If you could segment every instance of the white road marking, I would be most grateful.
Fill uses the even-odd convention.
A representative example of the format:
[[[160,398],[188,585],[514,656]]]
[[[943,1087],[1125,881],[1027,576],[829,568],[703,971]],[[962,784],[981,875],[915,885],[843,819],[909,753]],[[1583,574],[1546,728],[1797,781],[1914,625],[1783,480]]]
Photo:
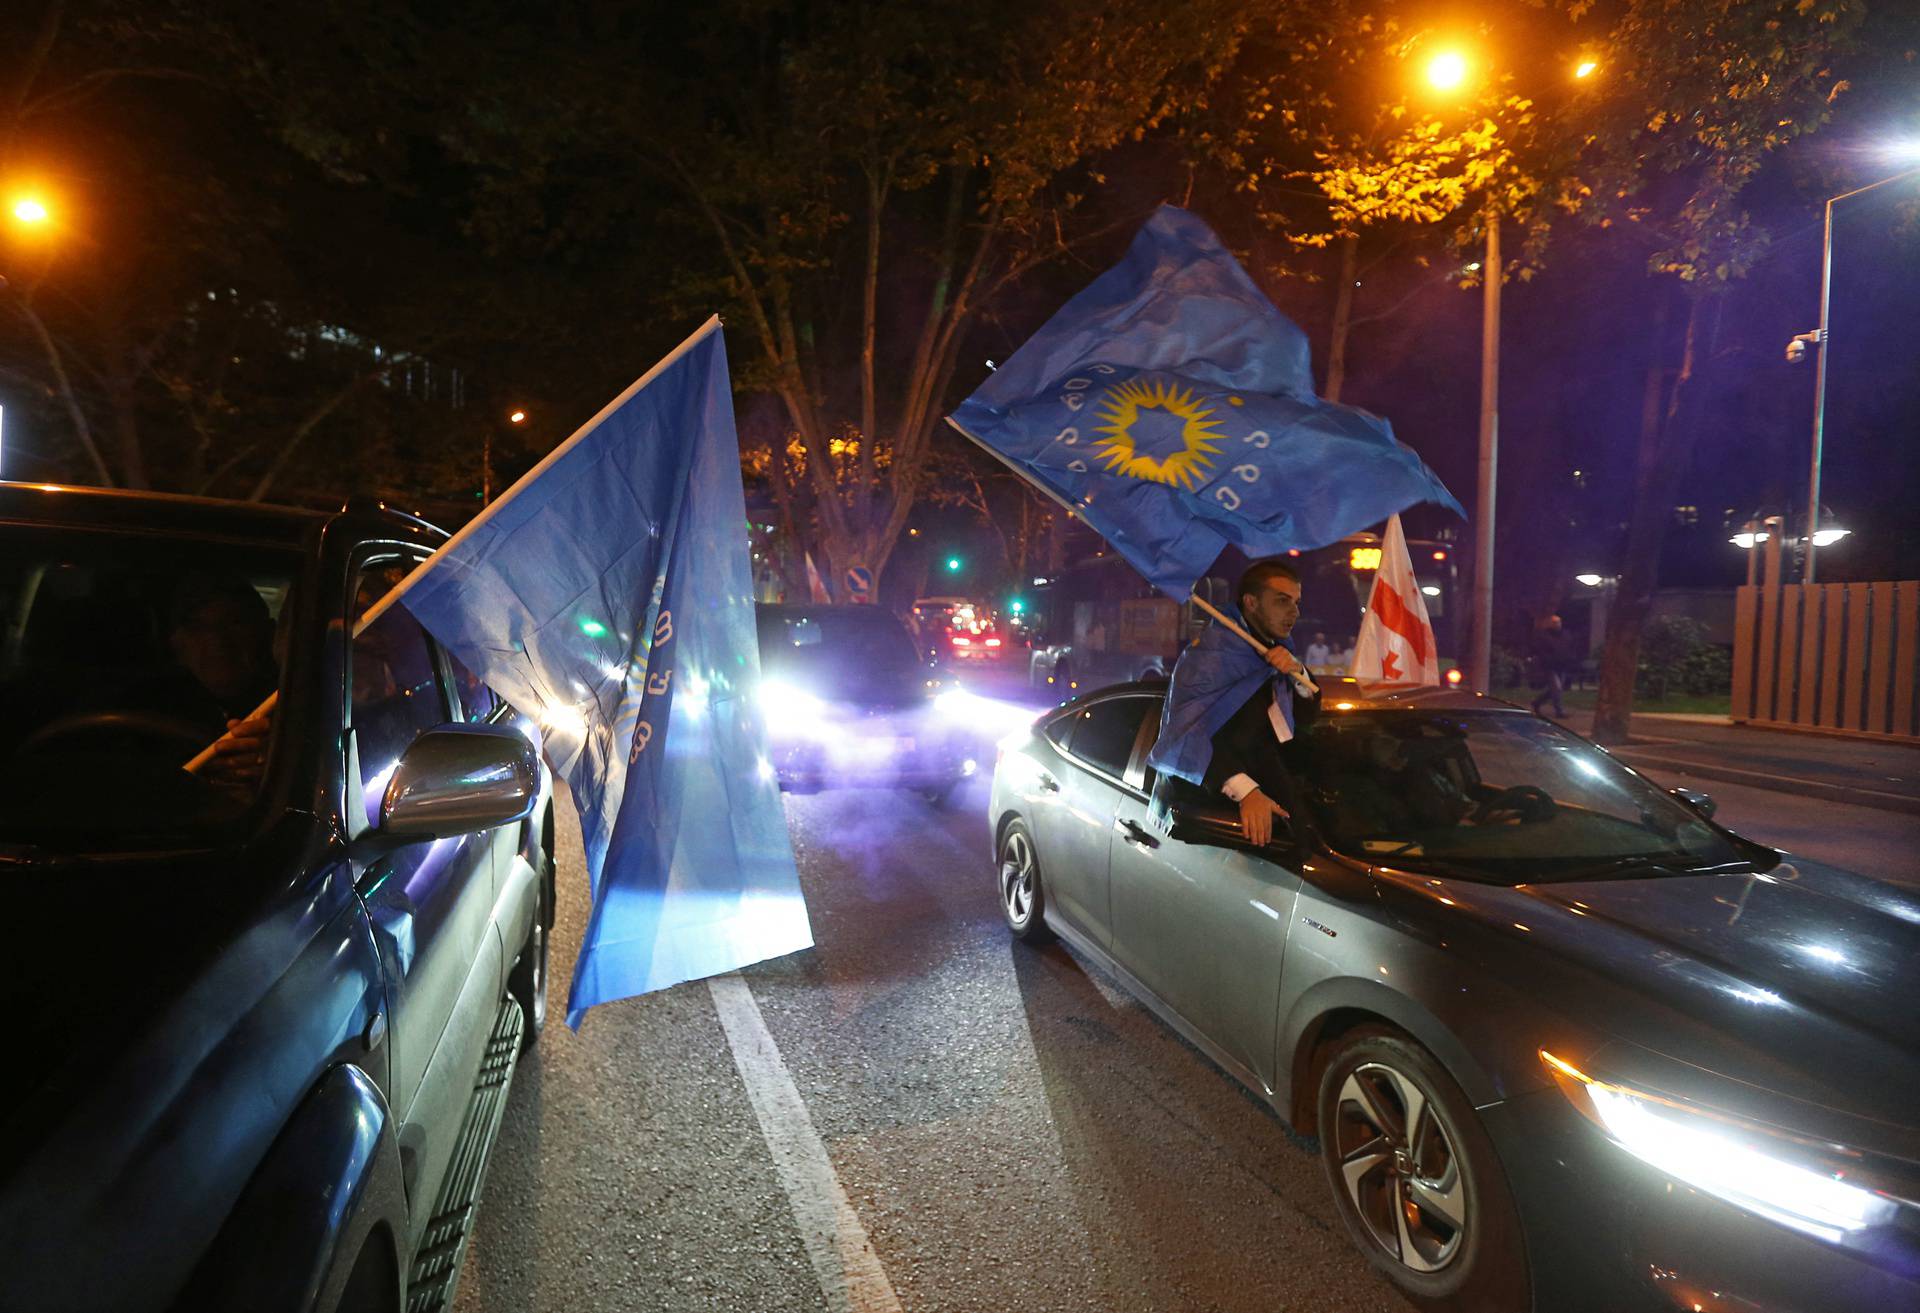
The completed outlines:
[[[800,1233],[831,1313],[899,1313],[902,1306],[833,1168],[832,1163],[746,982],[735,973],[708,980],[714,1004]]]

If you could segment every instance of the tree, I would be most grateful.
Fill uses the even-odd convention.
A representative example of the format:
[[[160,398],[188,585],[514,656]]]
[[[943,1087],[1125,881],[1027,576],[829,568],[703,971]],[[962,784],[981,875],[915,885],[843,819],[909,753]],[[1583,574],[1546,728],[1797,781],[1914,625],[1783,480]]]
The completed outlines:
[[[1675,489],[1685,474],[1713,395],[1724,305],[1766,248],[1769,236],[1744,207],[1744,191],[1772,154],[1823,125],[1844,85],[1833,63],[1863,16],[1859,0],[1628,0],[1608,27],[1603,47],[1611,88],[1586,137],[1588,176],[1599,205],[1590,213],[1594,221],[1621,230],[1646,245],[1648,273],[1667,281],[1684,319],[1677,368],[1670,384],[1653,374],[1639,444],[1626,556],[1602,654],[1594,733],[1601,743],[1623,743],[1628,736],[1641,638],[1652,606],[1660,555]]]
[[[890,5],[834,5],[815,10],[713,8],[689,34],[693,68],[731,70],[731,77],[669,80],[655,121],[673,124],[654,143],[636,143],[681,194],[719,260],[709,287],[736,308],[737,341],[749,349],[743,381],[779,397],[792,438],[788,492],[804,480],[825,553],[838,571],[858,563],[882,573],[920,492],[968,329],[1000,290],[1092,229],[1081,204],[1100,152],[1149,129],[1218,75],[1256,10],[1218,2],[1173,9],[1141,0],[1069,0],[1049,6],[993,2],[959,10]]]
[[[1448,32],[1431,27],[1431,11],[1389,0],[1347,0],[1317,8],[1314,21],[1295,18],[1277,32],[1257,31],[1223,92],[1210,99],[1187,131],[1204,155],[1253,203],[1259,222],[1283,234],[1293,252],[1331,251],[1332,265],[1319,271],[1294,259],[1277,261],[1273,273],[1327,280],[1334,289],[1323,395],[1337,402],[1344,392],[1350,336],[1354,328],[1395,315],[1428,288],[1450,279],[1471,287],[1484,275],[1469,252],[1493,215],[1517,225],[1525,238],[1511,269],[1526,278],[1542,256],[1549,231],[1546,206],[1577,207],[1579,192],[1567,184],[1567,136],[1518,86],[1513,71],[1481,67],[1459,95],[1438,95],[1424,85],[1423,62],[1452,39]],[[1392,259],[1438,269],[1394,290],[1387,305],[1356,314],[1356,292],[1374,266]],[[1510,29],[1543,21],[1531,6],[1511,5],[1499,18]],[[1477,33],[1484,44],[1494,23],[1489,19]]]

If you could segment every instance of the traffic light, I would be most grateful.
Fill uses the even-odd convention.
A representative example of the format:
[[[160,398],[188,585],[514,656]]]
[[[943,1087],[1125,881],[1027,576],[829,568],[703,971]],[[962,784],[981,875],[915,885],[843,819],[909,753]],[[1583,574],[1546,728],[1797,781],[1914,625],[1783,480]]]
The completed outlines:
[[[949,572],[958,572],[962,567],[963,563],[961,558],[957,556],[947,558],[946,567]]]
[[[1009,610],[1011,614],[1020,615],[1024,610],[1024,600],[1018,597],[1014,597],[1009,604]]]

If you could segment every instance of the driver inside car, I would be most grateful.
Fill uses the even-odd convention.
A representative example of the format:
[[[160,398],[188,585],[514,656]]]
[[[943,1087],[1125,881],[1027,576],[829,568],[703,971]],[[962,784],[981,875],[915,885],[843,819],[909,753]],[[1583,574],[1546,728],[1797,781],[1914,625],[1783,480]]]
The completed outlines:
[[[251,716],[276,687],[275,626],[261,595],[241,577],[200,571],[180,578],[169,611],[167,646],[176,668],[164,678],[164,694],[170,710],[188,720],[205,726],[214,754],[198,771],[203,778],[230,791],[250,793],[262,777],[272,715]]]

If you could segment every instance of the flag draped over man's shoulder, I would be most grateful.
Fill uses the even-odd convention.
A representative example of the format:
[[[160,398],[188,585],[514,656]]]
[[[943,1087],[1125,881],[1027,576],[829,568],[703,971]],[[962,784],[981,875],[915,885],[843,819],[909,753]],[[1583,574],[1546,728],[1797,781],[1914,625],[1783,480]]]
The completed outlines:
[[[586,1008],[807,947],[812,940],[777,788],[764,766],[764,729],[754,708],[759,675],[744,501],[723,339],[716,317],[588,423],[443,548],[405,586],[402,602],[430,632],[510,702],[541,720],[548,758],[567,781],[580,813],[594,903],[569,996],[568,1022],[576,1028]]]
[[[1211,739],[1260,687],[1279,676],[1254,647],[1218,623],[1209,626],[1180,654],[1163,709],[1160,731],[1148,759],[1154,770],[1201,784],[1211,757]]]
[[[1438,686],[1441,676],[1435,636],[1413,568],[1399,516],[1393,516],[1389,522],[1376,575],[1355,648],[1352,675],[1363,682]]]
[[[1359,409],[1321,401],[1313,395],[1305,334],[1273,306],[1203,222],[1182,209],[1163,205],[1142,229],[1123,260],[1074,297],[954,412],[949,421],[1079,514],[1158,588],[1183,600],[1229,542],[1253,557],[1324,546],[1419,501],[1434,501],[1460,512],[1458,503],[1415,453],[1394,439],[1388,422]]]

